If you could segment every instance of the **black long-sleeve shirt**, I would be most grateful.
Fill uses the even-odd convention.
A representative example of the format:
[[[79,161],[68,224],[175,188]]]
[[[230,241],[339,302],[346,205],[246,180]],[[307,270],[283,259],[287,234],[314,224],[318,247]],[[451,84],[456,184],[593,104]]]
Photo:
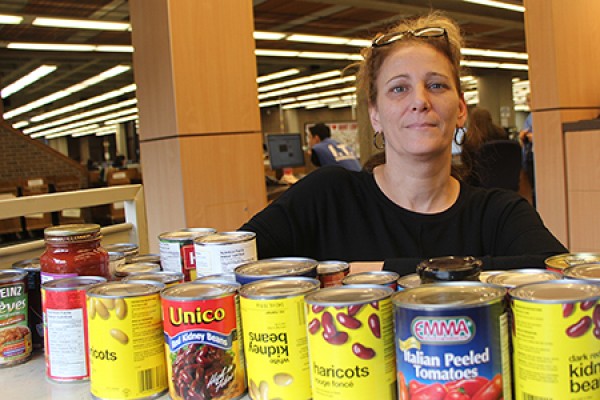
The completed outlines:
[[[294,185],[273,203],[260,212],[239,229],[257,233],[258,257],[297,256],[313,258],[317,260],[370,261],[384,261],[384,269],[396,271],[402,275],[415,272],[416,264],[427,258],[447,256],[474,256],[483,260],[485,269],[506,269],[532,267],[544,267],[544,260],[551,255],[568,252],[566,248],[550,233],[533,207],[517,193],[504,190],[477,188],[461,183],[459,197],[453,206],[443,212],[432,214],[420,214],[400,207],[387,198],[378,187],[372,174],[364,171],[354,172],[338,167],[324,167],[311,173]]]

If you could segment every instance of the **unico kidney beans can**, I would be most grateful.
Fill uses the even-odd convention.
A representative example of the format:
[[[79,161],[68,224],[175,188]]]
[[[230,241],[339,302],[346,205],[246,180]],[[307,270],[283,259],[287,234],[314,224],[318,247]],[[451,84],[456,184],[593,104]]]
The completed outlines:
[[[240,302],[242,321],[244,328],[244,341],[249,387],[249,394],[252,400],[272,399],[276,398],[290,400],[306,400],[311,398],[310,371],[308,363],[308,349],[304,305],[304,296],[320,288],[320,283],[317,279],[302,277],[285,277],[257,281],[244,285],[240,292]]]
[[[237,399],[246,392],[246,378],[243,351],[238,292],[240,285],[236,283],[201,283],[192,282],[181,284],[165,289],[162,293],[163,322],[169,381],[169,392],[172,399]]]
[[[392,308],[390,297],[393,292],[392,288],[376,285],[348,285],[320,289],[305,297],[306,308],[311,378],[314,400],[358,400],[371,399],[384,400],[397,399]]]
[[[510,357],[507,315],[505,306],[506,290],[501,286],[467,281],[428,284],[398,292],[392,296],[395,313],[396,355],[399,393],[401,399],[451,399],[458,398],[511,400],[511,384]]]
[[[513,355],[515,390],[515,399],[580,400],[600,399],[600,303],[600,285],[591,282],[569,279],[535,283],[519,286],[509,291],[513,316]]]
[[[143,399],[159,397],[167,390],[167,373],[165,363],[164,341],[161,316],[160,291],[166,285],[153,281],[138,281],[134,282],[110,282],[92,286],[87,291],[88,328],[90,361],[90,388],[93,399]]]

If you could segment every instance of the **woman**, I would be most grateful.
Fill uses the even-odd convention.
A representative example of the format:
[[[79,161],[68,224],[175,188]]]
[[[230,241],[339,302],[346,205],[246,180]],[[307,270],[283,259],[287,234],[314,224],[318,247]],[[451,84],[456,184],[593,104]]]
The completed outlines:
[[[481,258],[486,269],[501,269],[534,266],[542,267],[547,256],[567,251],[545,227],[535,210],[522,197],[508,192],[474,188],[462,183],[451,175],[451,145],[456,128],[462,128],[467,118],[467,107],[460,89],[460,32],[454,22],[436,13],[416,20],[402,23],[386,34],[377,37],[370,48],[364,49],[358,77],[359,89],[367,95],[371,125],[385,143],[386,162],[371,171],[352,172],[338,167],[324,167],[310,174],[291,188],[275,202],[254,217],[240,229],[257,232],[258,258],[281,256],[302,256],[321,260],[334,259],[354,262],[383,260],[384,269],[396,271],[402,275],[415,272],[417,263],[427,258],[451,255],[469,255]]]

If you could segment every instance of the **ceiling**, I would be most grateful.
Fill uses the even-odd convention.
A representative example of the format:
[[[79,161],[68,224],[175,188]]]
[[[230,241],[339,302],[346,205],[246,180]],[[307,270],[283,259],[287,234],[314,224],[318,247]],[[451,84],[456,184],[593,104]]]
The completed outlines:
[[[55,71],[26,88],[4,99],[4,113],[55,92],[70,87],[119,64],[132,65],[132,53],[110,52],[69,52],[18,50],[5,48],[8,42],[31,42],[112,45],[131,45],[131,31],[122,32],[57,28],[35,26],[30,23],[36,17],[46,17],[129,22],[128,1],[122,0],[1,0],[0,14],[25,16],[23,23],[16,25],[0,25],[0,87],[4,87],[43,64],[57,65]],[[431,9],[441,10],[458,21],[465,35],[467,47],[517,52],[526,52],[523,13],[489,7],[458,0],[254,0],[255,31],[294,33],[368,39],[400,19],[426,13]],[[296,77],[345,67],[350,61],[257,56],[257,69],[260,76],[295,67],[302,71]],[[133,70],[119,75],[9,120],[10,124],[28,120],[36,115],[117,89],[133,83]],[[359,48],[354,46],[314,44],[297,42],[256,40],[256,49],[296,50],[326,52],[358,53]],[[134,97],[135,93],[131,92],[92,107],[97,107]],[[495,73],[493,69],[473,69],[473,75]],[[517,62],[513,60],[488,58],[466,57],[475,60]],[[513,71],[514,76],[527,79],[527,71]],[[502,0],[506,3],[522,5],[523,0]],[[64,114],[54,119],[63,118],[70,114]]]

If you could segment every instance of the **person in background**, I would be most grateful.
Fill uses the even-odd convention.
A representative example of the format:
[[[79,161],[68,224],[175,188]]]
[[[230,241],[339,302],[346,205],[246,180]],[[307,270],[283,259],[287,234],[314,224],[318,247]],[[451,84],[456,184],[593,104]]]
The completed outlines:
[[[318,167],[329,165],[338,165],[352,171],[358,171],[362,168],[356,156],[350,148],[344,144],[340,143],[331,137],[331,130],[325,123],[318,123],[309,128],[309,143],[311,150],[311,162]]]
[[[370,47],[363,49],[357,77],[358,89],[367,101],[370,120],[378,143],[384,143],[385,163],[373,167],[372,171],[351,171],[340,168],[320,168],[308,175],[239,229],[256,232],[258,257],[299,256],[322,260],[340,260],[351,262],[353,270],[385,268],[403,275],[415,272],[416,265],[424,259],[447,256],[473,256],[482,260],[485,269],[507,269],[527,267],[543,267],[547,257],[567,251],[545,226],[534,208],[515,192],[473,187],[460,181],[453,172],[451,148],[456,129],[464,127],[467,117],[467,106],[460,88],[461,35],[458,25],[438,12],[417,19],[403,21],[386,33],[376,37]]]
[[[533,141],[532,113],[530,112],[524,122],[523,128],[519,133],[519,138],[522,148],[522,167],[531,186],[533,203],[535,206],[535,183],[534,164]],[[531,109],[531,96],[528,92],[526,99],[527,106]]]

